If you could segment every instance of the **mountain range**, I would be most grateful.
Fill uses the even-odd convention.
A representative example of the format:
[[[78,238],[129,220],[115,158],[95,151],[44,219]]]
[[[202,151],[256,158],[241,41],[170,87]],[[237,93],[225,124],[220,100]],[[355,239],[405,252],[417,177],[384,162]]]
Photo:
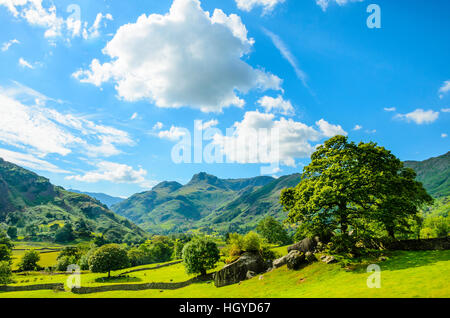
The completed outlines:
[[[124,235],[146,236],[145,231],[155,234],[167,234],[184,232],[191,229],[202,229],[206,231],[231,232],[240,231],[244,232],[255,228],[258,222],[268,214],[280,220],[286,217],[279,202],[280,193],[282,189],[296,186],[301,180],[301,174],[294,174],[276,178],[265,176],[240,179],[222,179],[204,172],[194,175],[190,181],[184,185],[174,181],[161,182],[149,191],[135,194],[127,199],[122,199],[99,193],[82,193],[74,190],[68,191],[60,187],[52,185],[49,180],[23,168],[0,159],[0,223],[28,225],[33,224],[44,225],[59,221],[74,221],[80,219],[84,220],[94,232],[103,233],[112,228]],[[406,161],[404,166],[412,168],[417,172],[417,179],[422,182],[429,193],[441,202],[447,202],[450,195],[450,152],[444,155],[423,161]]]

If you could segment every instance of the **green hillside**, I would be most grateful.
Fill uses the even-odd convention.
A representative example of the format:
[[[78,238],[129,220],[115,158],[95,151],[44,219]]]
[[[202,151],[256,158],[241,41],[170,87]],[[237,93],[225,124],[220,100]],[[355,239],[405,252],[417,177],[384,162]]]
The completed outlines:
[[[183,186],[176,182],[163,182],[154,187],[151,191],[136,194],[112,207],[113,211],[128,218],[146,230],[152,233],[164,234],[185,231],[202,226],[202,220],[215,211],[220,209],[245,193],[261,188],[275,179],[271,177],[258,177],[246,179],[221,179],[205,173],[200,173],[193,176],[190,182]]]
[[[450,152],[445,153],[447,154],[441,156],[429,159],[421,162],[415,161],[406,161],[404,166],[411,168],[415,170],[417,174],[417,179],[422,182],[427,190],[433,197],[437,197],[450,196]]]
[[[96,199],[107,206],[110,207],[115,204],[122,202],[124,200],[123,198],[111,196],[104,193],[90,192],[85,192],[77,190],[72,189],[68,189],[68,191],[76,193],[84,194]]]
[[[145,235],[144,231],[125,218],[117,215],[100,202],[89,196],[82,194],[70,192],[51,184],[49,180],[23,168],[0,159],[0,223],[17,227],[20,232],[25,233],[34,226],[33,230],[35,239],[47,240],[54,236],[56,230],[66,224],[77,225],[85,231],[93,233],[102,233],[113,231],[122,237],[128,234],[133,237],[141,237]],[[51,228],[52,224],[58,226]]]

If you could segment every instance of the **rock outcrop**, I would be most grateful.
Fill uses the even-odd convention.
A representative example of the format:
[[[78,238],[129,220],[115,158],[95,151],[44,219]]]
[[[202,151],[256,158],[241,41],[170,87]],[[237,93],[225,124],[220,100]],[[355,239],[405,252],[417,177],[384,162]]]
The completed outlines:
[[[267,265],[264,261],[262,257],[257,253],[244,253],[239,259],[232,263],[225,266],[215,274],[215,287],[221,287],[237,283],[241,281],[245,280],[258,274],[264,273],[267,269]]]
[[[313,254],[319,242],[319,238],[305,238],[305,239],[299,242],[292,245],[287,248],[288,252],[294,251],[295,250],[304,253],[311,252]]]

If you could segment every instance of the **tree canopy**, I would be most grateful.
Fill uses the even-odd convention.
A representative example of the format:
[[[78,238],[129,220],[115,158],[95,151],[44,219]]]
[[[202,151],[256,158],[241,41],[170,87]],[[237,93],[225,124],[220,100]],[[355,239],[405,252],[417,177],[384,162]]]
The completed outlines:
[[[216,244],[211,240],[207,238],[201,237],[196,237],[185,245],[182,252],[182,256],[187,272],[191,274],[198,273],[202,275],[206,275],[207,270],[214,268],[220,257],[220,253],[218,248]]]
[[[108,273],[108,279],[110,276],[110,272],[114,270],[119,270],[128,267],[130,263],[127,254],[126,250],[122,248],[116,244],[108,244],[101,247],[97,249],[89,259],[90,270],[95,273]]]
[[[312,235],[331,235],[338,236],[344,242],[352,244],[365,237],[373,237],[387,235],[394,239],[396,234],[409,232],[414,222],[419,222],[419,208],[425,203],[429,204],[433,201],[420,182],[415,180],[416,174],[412,169],[405,168],[402,162],[388,150],[372,142],[355,144],[343,136],[336,136],[327,141],[312,154],[310,164],[304,168],[302,180],[296,187],[283,190],[280,199],[281,203],[288,214],[288,221],[292,223],[300,222]]]

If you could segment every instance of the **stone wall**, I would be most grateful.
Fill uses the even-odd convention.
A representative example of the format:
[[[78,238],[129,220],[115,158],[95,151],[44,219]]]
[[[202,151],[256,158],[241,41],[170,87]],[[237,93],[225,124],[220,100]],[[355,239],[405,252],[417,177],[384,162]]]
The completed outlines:
[[[211,273],[205,276],[199,276],[183,282],[168,283],[162,282],[149,283],[139,284],[126,284],[104,285],[102,286],[90,287],[72,288],[72,292],[76,294],[84,294],[104,292],[113,291],[134,291],[154,289],[163,290],[172,290],[182,288],[190,285],[196,282],[214,280],[214,273]]]
[[[8,286],[4,285],[0,286],[0,292],[8,292],[23,291],[27,291],[48,290],[57,290],[64,291],[64,284],[62,283],[53,283],[49,284],[38,284],[34,285],[14,286]]]
[[[396,241],[386,244],[385,247],[390,250],[405,250],[409,251],[432,250],[450,250],[450,236],[445,238],[424,239],[418,240],[406,240]]]

